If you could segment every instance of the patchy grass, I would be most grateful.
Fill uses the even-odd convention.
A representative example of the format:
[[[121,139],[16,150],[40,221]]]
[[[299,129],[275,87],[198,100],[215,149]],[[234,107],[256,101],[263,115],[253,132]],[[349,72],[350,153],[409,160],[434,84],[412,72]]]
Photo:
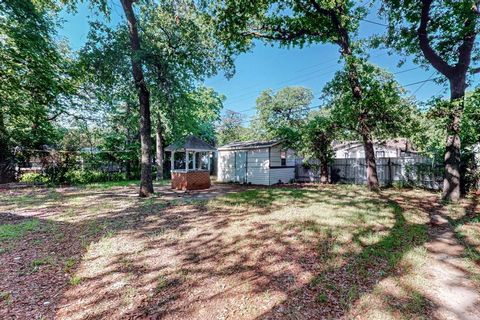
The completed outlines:
[[[32,260],[30,264],[31,266],[31,270],[32,272],[36,272],[43,266],[53,265],[55,262],[53,257],[51,256],[47,256],[45,257],[39,258]]]
[[[0,292],[0,302],[2,302],[8,305],[11,304],[12,299],[12,295],[11,292]]]
[[[0,242],[19,238],[25,235],[26,233],[36,231],[39,227],[39,221],[36,219],[31,219],[19,223],[11,224],[0,224]]]
[[[95,183],[85,184],[84,187],[88,189],[109,189],[115,187],[138,187],[140,184],[140,180],[127,180],[125,181],[110,181]],[[156,186],[163,186],[171,184],[170,180],[163,180],[161,181],[155,181],[154,184]]]
[[[349,318],[386,319],[430,318],[433,305],[430,300],[428,281],[425,276],[428,265],[428,255],[423,245],[428,239],[429,211],[436,202],[436,195],[426,191],[393,189],[375,193],[358,186],[335,186],[295,188],[286,187],[272,188],[249,187],[211,200],[184,198],[165,200],[160,194],[145,200],[138,198],[136,182],[129,184],[106,184],[77,188],[60,189],[52,193],[49,189],[29,189],[9,194],[9,201],[0,203],[0,212],[7,211],[23,219],[11,226],[36,220],[42,227],[23,227],[12,234],[12,247],[0,257],[0,264],[9,266],[0,280],[0,292],[15,292],[6,308],[0,309],[0,317],[13,314],[21,318],[41,317],[63,319],[104,318],[183,318],[194,319],[217,318],[252,319],[260,318],[287,319]],[[30,296],[29,308],[20,303]],[[48,299],[50,308],[42,307]],[[27,272],[36,267],[36,272]]]
[[[82,278],[78,276],[73,276],[69,278],[69,284],[73,286],[76,286],[80,284],[82,280]]]

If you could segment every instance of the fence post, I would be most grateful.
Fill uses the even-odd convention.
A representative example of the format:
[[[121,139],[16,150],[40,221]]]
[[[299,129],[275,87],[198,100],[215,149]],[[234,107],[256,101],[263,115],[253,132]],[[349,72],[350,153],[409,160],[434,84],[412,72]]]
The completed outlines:
[[[391,165],[391,159],[389,156],[387,164],[388,168],[388,185],[391,186],[393,185],[392,168]]]

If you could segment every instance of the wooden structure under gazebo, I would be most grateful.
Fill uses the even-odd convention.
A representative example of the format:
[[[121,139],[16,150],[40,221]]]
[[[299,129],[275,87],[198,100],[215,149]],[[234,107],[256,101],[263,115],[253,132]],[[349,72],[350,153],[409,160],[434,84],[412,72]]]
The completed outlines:
[[[210,188],[211,184],[210,178],[211,154],[216,151],[216,149],[197,137],[191,135],[180,141],[173,143],[164,149],[171,152],[171,183],[173,189],[182,190],[197,190]]]

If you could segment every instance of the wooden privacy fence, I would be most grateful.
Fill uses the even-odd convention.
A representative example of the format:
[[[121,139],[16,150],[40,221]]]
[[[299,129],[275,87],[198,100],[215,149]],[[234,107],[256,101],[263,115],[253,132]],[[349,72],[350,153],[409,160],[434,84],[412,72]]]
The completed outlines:
[[[443,167],[421,157],[404,157],[400,158],[376,158],[377,172],[380,185],[384,186],[395,185],[404,185],[417,186],[425,188],[437,190],[441,189],[443,178]],[[330,179],[332,183],[343,183],[366,184],[366,168],[365,159],[344,158],[346,159],[334,159],[329,167],[330,175]],[[319,180],[319,174],[315,170],[308,168],[303,164],[298,164],[296,168],[296,179],[299,181],[309,181],[313,182]]]

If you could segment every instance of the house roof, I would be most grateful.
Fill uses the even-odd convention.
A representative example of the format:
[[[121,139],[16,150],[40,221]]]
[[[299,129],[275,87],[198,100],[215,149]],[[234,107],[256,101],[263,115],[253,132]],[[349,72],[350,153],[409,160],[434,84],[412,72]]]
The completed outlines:
[[[374,141],[374,144],[378,146],[383,146],[387,148],[396,149],[407,152],[417,152],[412,143],[408,139],[404,138],[394,138],[396,139],[391,139],[380,141]],[[347,149],[346,150],[363,145],[360,141],[343,141],[345,142],[334,141],[332,144],[333,150],[335,151],[343,149]]]
[[[262,141],[257,141],[237,142],[229,143],[229,144],[219,147],[218,150],[235,150],[250,149],[254,149],[270,147],[280,144],[283,140],[278,140]]]
[[[193,150],[198,151],[215,151],[216,149],[207,143],[195,136],[191,135],[188,136],[182,139],[178,140],[165,148],[166,151]]]

